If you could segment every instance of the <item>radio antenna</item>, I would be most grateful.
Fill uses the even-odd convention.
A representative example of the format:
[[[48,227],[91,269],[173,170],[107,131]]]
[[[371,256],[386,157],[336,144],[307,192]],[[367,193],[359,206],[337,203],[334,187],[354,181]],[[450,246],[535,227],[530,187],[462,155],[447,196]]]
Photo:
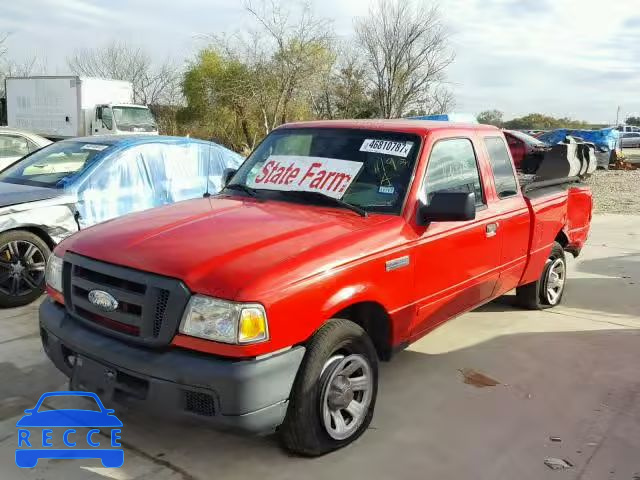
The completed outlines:
[[[209,198],[211,195],[209,191],[210,176],[210,167],[212,152],[213,148],[212,141],[210,141],[209,146],[209,155],[207,159],[206,173],[206,177],[205,179],[206,185],[205,192],[203,195],[204,198]]]

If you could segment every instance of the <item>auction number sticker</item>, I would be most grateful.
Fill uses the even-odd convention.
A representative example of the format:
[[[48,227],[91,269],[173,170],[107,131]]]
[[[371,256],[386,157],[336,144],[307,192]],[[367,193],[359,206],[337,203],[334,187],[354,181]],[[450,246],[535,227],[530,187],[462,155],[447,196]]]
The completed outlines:
[[[86,144],[81,147],[82,151],[83,150],[102,151],[109,147],[107,146],[109,145],[90,144]]]
[[[403,142],[375,139],[365,139],[359,151],[374,153],[386,154],[406,158],[408,155],[413,145],[413,142]]]

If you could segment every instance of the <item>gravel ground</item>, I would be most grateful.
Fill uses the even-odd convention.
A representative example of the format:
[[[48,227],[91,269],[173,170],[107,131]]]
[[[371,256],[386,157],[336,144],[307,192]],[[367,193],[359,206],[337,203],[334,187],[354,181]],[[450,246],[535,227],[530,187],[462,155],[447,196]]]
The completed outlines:
[[[635,214],[640,214],[640,170],[628,171],[616,171],[612,170],[608,171],[598,170],[587,182],[590,186],[593,193],[596,213]]]

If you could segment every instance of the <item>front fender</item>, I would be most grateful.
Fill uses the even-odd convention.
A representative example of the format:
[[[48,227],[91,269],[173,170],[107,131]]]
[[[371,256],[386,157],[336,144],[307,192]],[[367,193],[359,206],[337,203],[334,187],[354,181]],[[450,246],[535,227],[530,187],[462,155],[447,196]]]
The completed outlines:
[[[75,209],[73,203],[60,203],[58,199],[54,199],[5,207],[0,210],[0,231],[14,230],[22,228],[36,228],[46,233],[55,244],[59,243],[67,237],[78,231],[78,226],[75,217]]]
[[[333,295],[329,296],[322,306],[321,311],[321,315],[326,319],[334,318],[337,313],[357,303],[369,302],[378,303],[388,312],[389,307],[379,286],[369,282],[364,283],[359,283],[352,285],[344,286],[337,290]]]

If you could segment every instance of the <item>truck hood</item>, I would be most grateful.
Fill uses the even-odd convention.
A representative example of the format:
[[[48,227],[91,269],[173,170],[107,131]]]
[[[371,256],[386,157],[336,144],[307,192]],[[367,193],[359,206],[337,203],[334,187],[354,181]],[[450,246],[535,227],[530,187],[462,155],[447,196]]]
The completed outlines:
[[[367,234],[361,230],[388,221],[393,217],[382,215],[371,215],[365,218],[347,210],[275,201],[264,201],[234,197],[214,197],[187,201],[123,217],[92,227],[73,236],[61,245],[59,254],[66,250],[102,261],[180,279],[194,292],[227,299],[246,300],[257,292],[276,289],[328,269],[327,259],[338,263],[346,260],[344,250],[353,247],[359,238],[366,238]]]
[[[65,193],[62,189],[47,188],[23,185],[4,182],[0,182],[0,207],[15,205],[30,202],[49,199],[61,196]]]

